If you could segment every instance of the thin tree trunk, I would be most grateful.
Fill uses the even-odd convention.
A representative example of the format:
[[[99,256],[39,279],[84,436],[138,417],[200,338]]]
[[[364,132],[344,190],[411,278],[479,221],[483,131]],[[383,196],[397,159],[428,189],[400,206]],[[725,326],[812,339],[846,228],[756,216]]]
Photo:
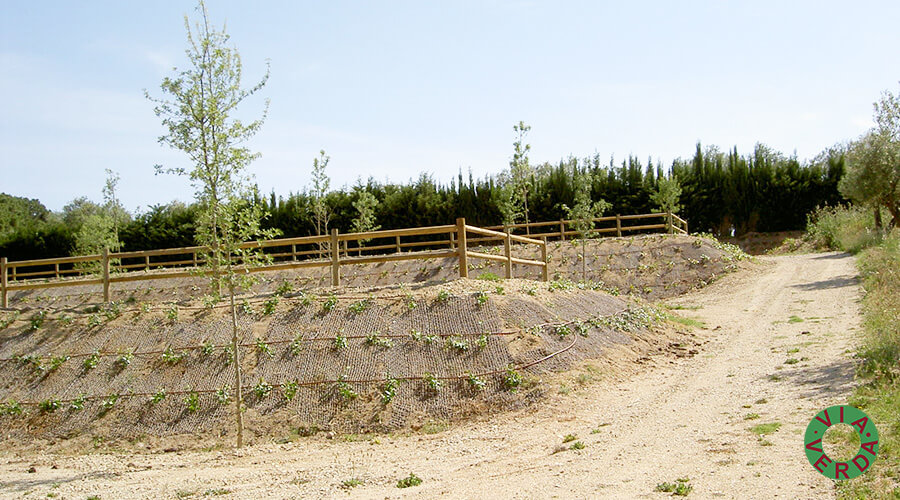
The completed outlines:
[[[231,307],[232,323],[232,339],[233,361],[235,369],[235,382],[236,392],[235,405],[237,432],[237,448],[242,447],[243,443],[242,391],[241,380],[241,369],[239,359],[239,348],[237,319],[234,284],[229,282],[229,290]]]
[[[874,218],[875,228],[876,230],[880,230],[882,229],[883,225],[881,217],[880,206],[876,205],[874,208]]]
[[[585,252],[586,244],[586,238],[582,237],[582,281],[586,283],[586,250]]]

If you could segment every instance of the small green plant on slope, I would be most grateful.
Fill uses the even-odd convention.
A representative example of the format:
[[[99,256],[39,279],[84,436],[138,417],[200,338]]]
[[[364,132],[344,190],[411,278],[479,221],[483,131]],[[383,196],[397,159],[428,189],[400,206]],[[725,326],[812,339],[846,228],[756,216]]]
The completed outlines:
[[[512,365],[507,367],[506,372],[503,377],[503,383],[505,388],[510,391],[513,392],[517,391],[522,382],[522,378],[520,374],[516,371]]]
[[[91,370],[98,365],[100,359],[100,355],[98,350],[96,350],[85,358],[82,364],[84,370],[87,371]]]
[[[273,387],[269,384],[262,378],[260,378],[257,384],[253,387],[253,391],[257,398],[262,399],[269,395],[272,391]]]
[[[184,398],[185,408],[189,413],[194,413],[198,411],[200,407],[199,395],[195,392],[192,391]]]
[[[258,352],[266,355],[273,358],[274,354],[270,345],[260,338],[255,339],[255,345]]]
[[[477,392],[485,391],[484,390],[486,386],[486,382],[481,378],[471,373],[466,373],[466,381],[470,390]]]
[[[183,351],[177,354],[171,347],[167,347],[161,356],[162,361],[167,364],[171,365],[175,365],[183,360],[187,353]]]
[[[36,331],[42,326],[47,315],[46,311],[40,310],[34,313],[30,319],[29,331]]]
[[[51,413],[56,411],[61,405],[60,400],[51,398],[40,402],[38,405],[39,410],[43,413]]]
[[[159,403],[165,399],[167,395],[166,390],[162,389],[158,391],[150,398],[149,402],[151,405],[155,405]]]
[[[369,308],[372,302],[368,299],[364,299],[353,303],[348,306],[349,311],[354,314],[359,314],[363,312]]]
[[[279,303],[279,298],[277,295],[270,298],[264,302],[263,309],[263,315],[269,316],[274,313]]]
[[[336,385],[338,393],[345,401],[355,400],[358,396],[358,395],[346,381],[347,376],[343,374],[339,378]]]
[[[295,398],[297,393],[299,389],[299,383],[295,380],[291,380],[286,382],[281,385],[282,395],[286,401],[291,401]]]
[[[337,304],[338,298],[332,293],[323,303],[323,311],[327,313],[333,310]]]
[[[460,353],[468,351],[470,348],[468,341],[462,338],[458,337],[448,337],[446,341],[447,348],[455,351]]]
[[[174,322],[178,319],[179,311],[177,305],[171,304],[165,311],[166,316],[169,321]]]
[[[68,407],[70,411],[80,411],[84,409],[85,403],[87,396],[84,394],[80,394],[78,397],[71,401]]]
[[[299,355],[303,350],[303,334],[301,333],[296,336],[292,341],[289,346],[290,353],[295,356]]]
[[[390,348],[394,346],[393,340],[383,338],[379,336],[379,332],[376,331],[366,336],[365,344],[375,347],[386,348]]]
[[[20,404],[14,400],[9,400],[4,403],[0,404],[0,415],[20,415],[23,411]]]
[[[388,374],[385,381],[382,385],[380,389],[380,394],[382,399],[382,403],[386,405],[392,401],[396,396],[399,385],[399,381]]]
[[[283,297],[293,292],[293,286],[291,282],[287,280],[283,280],[276,289],[274,293],[277,296]]]
[[[438,393],[443,386],[443,382],[434,375],[434,374],[426,372],[423,376],[423,379],[426,385],[427,390],[433,393]]]
[[[333,342],[333,348],[336,350],[346,349],[348,347],[348,343],[347,338],[343,335],[343,331],[338,331],[335,335]]]

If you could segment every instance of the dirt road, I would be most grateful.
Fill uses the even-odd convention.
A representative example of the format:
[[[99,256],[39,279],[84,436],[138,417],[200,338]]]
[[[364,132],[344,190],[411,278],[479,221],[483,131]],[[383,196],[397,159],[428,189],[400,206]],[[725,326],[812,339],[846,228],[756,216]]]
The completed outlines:
[[[591,381],[576,390],[566,390],[531,408],[465,424],[440,433],[387,436],[353,442],[318,437],[281,445],[259,445],[242,450],[153,454],[20,457],[0,450],[0,497],[45,497],[52,492],[59,498],[167,498],[220,495],[224,498],[597,498],[666,498],[667,494],[654,491],[657,484],[689,477],[692,498],[827,498],[833,495],[832,483],[812,470],[803,453],[802,432],[810,418],[823,407],[845,402],[853,383],[851,353],[859,320],[859,290],[853,258],[839,253],[762,258],[755,270],[728,276],[704,290],[669,301],[683,315],[706,323],[696,333],[703,345],[693,358],[655,357],[644,371],[620,381]],[[413,472],[424,481],[418,486],[398,490],[397,480]],[[777,431],[761,437],[749,431],[754,425],[780,423]],[[570,433],[585,447],[575,451],[562,441]]]

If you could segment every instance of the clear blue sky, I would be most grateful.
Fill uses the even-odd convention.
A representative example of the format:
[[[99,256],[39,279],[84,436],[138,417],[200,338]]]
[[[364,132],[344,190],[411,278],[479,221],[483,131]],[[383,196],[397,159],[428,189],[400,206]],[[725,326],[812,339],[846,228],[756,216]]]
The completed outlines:
[[[358,177],[402,182],[428,171],[442,182],[469,168],[478,177],[505,169],[512,152],[513,125],[522,119],[531,125],[532,163],[593,154],[660,158],[668,165],[674,158],[691,156],[696,141],[749,152],[756,141],[806,160],[836,142],[854,138],[871,126],[872,103],[884,89],[897,90],[900,77],[900,2],[765,1],[647,2],[485,0],[481,1],[344,2],[208,0],[208,8],[216,26],[224,22],[243,59],[247,84],[262,74],[266,58],[271,61],[271,81],[262,94],[272,100],[269,118],[251,146],[263,155],[251,168],[262,190],[284,195],[308,185],[311,161],[323,147],[331,156],[332,186],[352,185]],[[185,66],[183,15],[195,15],[192,1],[3,1],[0,15],[0,192],[39,199],[53,210],[82,194],[98,201],[106,167],[121,173],[120,196],[129,209],[193,197],[186,178],[153,175],[153,165],[186,166],[186,157],[155,142],[163,130],[142,90],[159,95],[158,84],[173,66]],[[262,100],[247,102],[248,113],[262,109]]]

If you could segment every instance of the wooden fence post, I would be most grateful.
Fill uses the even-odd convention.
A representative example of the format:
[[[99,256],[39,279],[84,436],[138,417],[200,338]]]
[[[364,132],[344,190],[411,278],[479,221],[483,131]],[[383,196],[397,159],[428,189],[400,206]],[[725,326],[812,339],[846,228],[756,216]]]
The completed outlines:
[[[619,214],[616,214],[616,229],[617,237],[621,237],[622,236],[622,232],[621,219]]]
[[[331,268],[332,272],[332,286],[340,286],[340,252],[338,236],[338,229],[333,227],[331,234],[331,242],[332,264]]]
[[[59,263],[55,263],[54,268],[55,274],[55,278],[57,278],[58,279],[60,277],[59,272]]]
[[[673,234],[674,232],[672,216],[671,212],[667,211],[666,214],[666,229],[668,234]]]
[[[295,261],[297,260],[296,248],[296,244],[292,244],[291,246],[292,250],[292,260]]]
[[[504,263],[505,265],[505,278],[512,278],[512,271],[511,248],[511,239],[510,234],[507,229],[505,234],[504,243],[504,248],[506,260]]]
[[[145,257],[145,271],[149,271],[150,269],[150,256],[148,255],[146,256]]]
[[[561,241],[565,241],[565,222],[561,218],[560,223],[560,235]]]
[[[401,245],[400,237],[399,235],[395,237],[396,247],[396,253],[400,253],[402,252]]]
[[[683,219],[683,227],[686,235],[689,235],[688,227],[688,223],[686,219]]]
[[[547,248],[547,236],[542,237],[541,254],[541,259],[544,264],[542,268],[542,281],[546,282],[549,281],[549,266]]]
[[[7,258],[3,256],[0,260],[0,295],[2,295],[2,300],[0,300],[0,305],[3,309],[8,307],[7,280]]]
[[[103,289],[103,294],[104,302],[109,303],[110,301],[110,280],[110,268],[109,251],[108,247],[104,247],[102,255],[102,267]]]
[[[450,250],[453,250],[455,247],[455,232],[450,232],[450,236],[449,245]]]
[[[465,223],[465,218],[457,218],[456,224],[457,226],[457,236],[458,246],[457,251],[459,259],[459,278],[468,278],[467,259],[467,243]]]

